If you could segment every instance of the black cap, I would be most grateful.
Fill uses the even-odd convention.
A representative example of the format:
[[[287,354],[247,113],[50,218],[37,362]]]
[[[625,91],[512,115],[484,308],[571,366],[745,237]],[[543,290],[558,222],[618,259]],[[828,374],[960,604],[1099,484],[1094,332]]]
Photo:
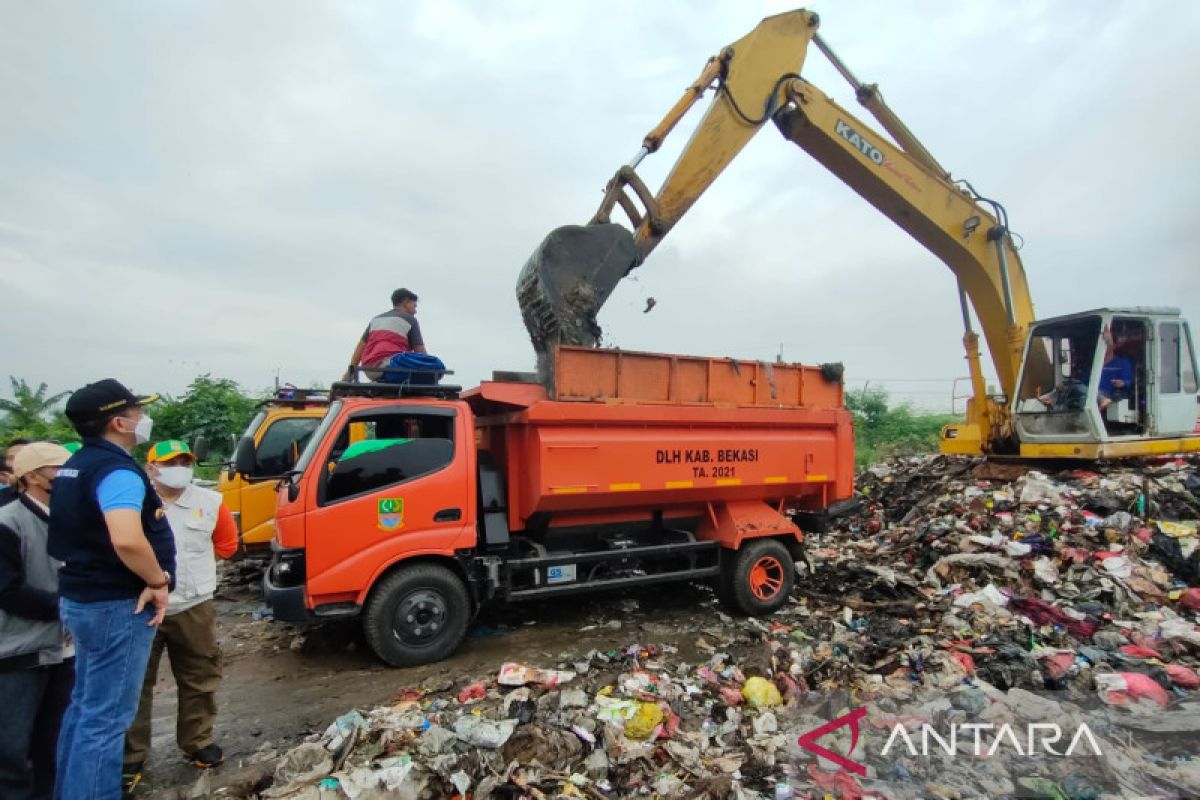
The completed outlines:
[[[157,394],[142,396],[136,395],[117,380],[109,378],[86,385],[74,392],[67,401],[65,409],[66,416],[73,423],[85,422],[117,413],[127,408],[144,405],[159,399]]]

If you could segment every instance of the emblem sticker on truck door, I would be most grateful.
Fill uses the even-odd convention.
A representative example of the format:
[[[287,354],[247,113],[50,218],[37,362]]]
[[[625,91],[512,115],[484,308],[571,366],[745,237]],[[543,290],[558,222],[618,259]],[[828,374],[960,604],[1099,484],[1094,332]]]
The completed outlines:
[[[394,498],[379,498],[378,503],[377,528],[388,531],[400,530],[403,526],[403,516],[404,502],[403,498],[396,497]]]

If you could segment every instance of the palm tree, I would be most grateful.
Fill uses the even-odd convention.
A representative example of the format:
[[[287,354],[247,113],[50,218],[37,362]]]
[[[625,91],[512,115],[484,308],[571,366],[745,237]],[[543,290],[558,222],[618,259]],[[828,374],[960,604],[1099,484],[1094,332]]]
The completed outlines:
[[[63,398],[68,396],[71,392],[61,392],[47,397],[48,385],[43,382],[34,390],[26,381],[10,376],[13,400],[0,399],[0,409],[5,415],[0,428],[11,430],[25,430],[47,423],[46,418]]]

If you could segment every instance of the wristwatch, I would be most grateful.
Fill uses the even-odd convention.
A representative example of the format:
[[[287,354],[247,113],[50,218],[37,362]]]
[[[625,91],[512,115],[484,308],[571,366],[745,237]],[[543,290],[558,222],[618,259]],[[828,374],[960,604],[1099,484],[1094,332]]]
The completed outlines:
[[[157,590],[169,586],[170,580],[170,573],[164,570],[163,573],[163,579],[158,583],[153,584],[147,583],[148,588]]]

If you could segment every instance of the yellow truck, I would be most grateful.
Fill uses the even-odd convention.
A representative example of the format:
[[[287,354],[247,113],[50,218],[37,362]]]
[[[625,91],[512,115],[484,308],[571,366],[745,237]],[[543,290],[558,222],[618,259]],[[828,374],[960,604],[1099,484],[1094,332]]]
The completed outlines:
[[[326,391],[285,388],[276,392],[275,396],[262,402],[243,435],[254,442],[257,461],[252,474],[244,477],[227,465],[220,471],[217,487],[238,524],[240,549],[244,553],[267,551],[275,535],[276,481],[253,481],[255,475],[277,475],[285,473],[294,465],[298,454],[302,452],[328,409],[329,399]]]

